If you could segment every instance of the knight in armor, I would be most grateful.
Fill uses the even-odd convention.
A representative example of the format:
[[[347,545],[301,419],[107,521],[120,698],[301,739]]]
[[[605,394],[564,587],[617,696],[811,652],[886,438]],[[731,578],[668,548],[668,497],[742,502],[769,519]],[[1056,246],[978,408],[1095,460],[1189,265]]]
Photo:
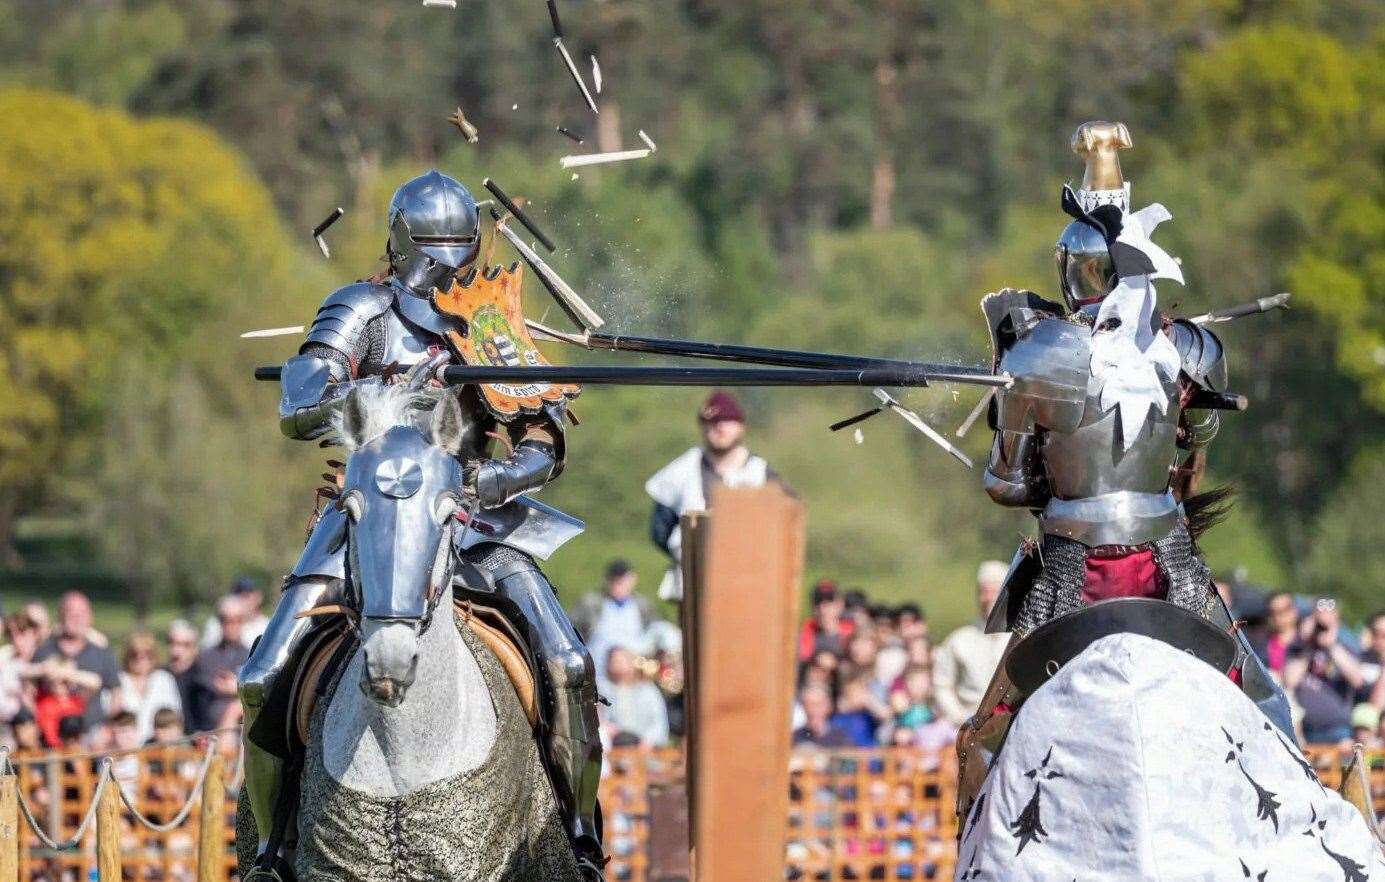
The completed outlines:
[[[1014,377],[1012,386],[998,391],[988,415],[995,437],[983,479],[986,492],[998,504],[1030,510],[1038,519],[1039,537],[1020,546],[988,623],[988,631],[1012,631],[1011,646],[1038,627],[1101,600],[1129,597],[1158,597],[1230,631],[1234,628],[1195,544],[1198,531],[1213,520],[1223,494],[1190,495],[1203,452],[1218,430],[1218,411],[1189,408],[1199,394],[1225,392],[1228,374],[1222,344],[1209,330],[1190,321],[1168,317],[1158,309],[1154,281],[1184,282],[1178,263],[1149,239],[1157,225],[1171,216],[1161,204],[1130,210],[1130,186],[1122,178],[1116,151],[1132,144],[1124,124],[1099,122],[1079,126],[1071,146],[1087,163],[1081,190],[1064,189],[1063,209],[1074,218],[1057,239],[1055,254],[1063,301],[1054,303],[1028,291],[1007,289],[986,296],[981,304],[992,338],[995,369]],[[1017,702],[1003,665],[959,741],[965,784],[978,782],[977,745],[994,750],[1005,729],[1000,721]],[[1243,689],[1277,726],[1292,736],[1287,702],[1241,635],[1236,669]]]
[[[467,531],[462,554],[468,578],[454,585],[459,597],[498,608],[513,622],[534,658],[543,696],[540,731],[542,752],[580,865],[591,878],[599,878],[602,863],[597,798],[601,762],[593,662],[536,562],[580,530],[580,523],[524,497],[559,476],[565,461],[565,402],[547,403],[535,414],[496,415],[474,385],[458,390],[468,429],[456,456],[464,463],[465,493],[500,527]],[[462,320],[435,310],[432,298],[477,261],[480,239],[479,214],[473,195],[455,179],[433,170],[402,185],[388,207],[387,274],[335,290],[321,305],[298,352],[282,367],[281,429],[290,438],[314,441],[329,431],[334,416],[354,387],[389,382],[390,373],[433,372],[447,360],[448,331],[467,333]],[[313,624],[298,614],[333,600],[345,577],[345,513],[329,505],[317,520],[266,629],[240,673],[239,687],[248,733]],[[246,739],[246,785],[263,847],[268,838],[281,782],[283,761]],[[492,458],[492,440],[507,438],[509,454]]]

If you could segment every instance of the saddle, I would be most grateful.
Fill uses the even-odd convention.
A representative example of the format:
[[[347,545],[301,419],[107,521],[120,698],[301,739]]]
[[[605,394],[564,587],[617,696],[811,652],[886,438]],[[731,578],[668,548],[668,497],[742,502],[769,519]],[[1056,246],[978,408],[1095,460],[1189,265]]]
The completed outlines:
[[[285,757],[303,748],[307,743],[310,722],[318,699],[325,693],[338,667],[347,661],[356,648],[357,641],[342,611],[326,608],[309,612],[323,617],[323,623],[306,637],[289,676],[280,681],[287,686],[276,689],[252,728],[251,739],[269,752]],[[455,604],[456,616],[487,648],[500,663],[531,726],[537,726],[539,719],[537,683],[533,666],[516,629],[499,610],[459,600]]]

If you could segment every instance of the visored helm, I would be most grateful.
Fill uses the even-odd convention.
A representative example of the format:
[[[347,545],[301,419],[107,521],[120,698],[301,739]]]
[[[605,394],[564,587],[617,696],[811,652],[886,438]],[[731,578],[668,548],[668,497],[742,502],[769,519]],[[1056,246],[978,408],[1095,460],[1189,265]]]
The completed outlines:
[[[1086,304],[1099,301],[1113,290],[1117,282],[1114,265],[1105,239],[1099,231],[1087,223],[1074,220],[1062,232],[1055,246],[1055,258],[1065,301],[1070,309],[1075,310]]]
[[[474,198],[464,186],[453,178],[435,171],[430,171],[402,185],[394,194],[388,210],[389,235],[388,258],[397,280],[420,296],[427,296],[434,287],[445,287],[448,278],[475,259],[479,248],[479,213]]]

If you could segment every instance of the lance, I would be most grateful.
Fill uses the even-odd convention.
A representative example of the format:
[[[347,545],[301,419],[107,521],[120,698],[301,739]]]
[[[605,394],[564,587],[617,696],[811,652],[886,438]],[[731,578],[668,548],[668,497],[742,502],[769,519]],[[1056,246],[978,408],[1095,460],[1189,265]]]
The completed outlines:
[[[933,363],[920,363],[904,360],[677,339],[605,334],[592,332],[578,334],[559,331],[531,320],[526,320],[526,325],[537,338],[566,343],[591,350],[615,351],[788,367],[830,369],[896,368],[902,370],[922,369],[928,373],[991,377],[991,370]]]
[[[442,369],[439,377],[449,385],[476,384],[569,384],[645,386],[782,386],[790,387],[849,386],[922,388],[934,382],[963,383],[987,386],[1008,386],[1012,380],[1006,375],[995,375],[981,369],[905,362],[860,368],[758,368],[614,366],[609,365],[512,367],[453,365]],[[256,368],[256,380],[277,381],[282,373],[279,365]]]

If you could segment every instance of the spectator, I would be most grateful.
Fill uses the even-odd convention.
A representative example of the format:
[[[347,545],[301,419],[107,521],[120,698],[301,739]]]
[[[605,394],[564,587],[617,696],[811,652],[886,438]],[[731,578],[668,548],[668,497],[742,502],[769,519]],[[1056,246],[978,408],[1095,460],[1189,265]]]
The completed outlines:
[[[852,741],[848,734],[832,723],[833,700],[830,692],[824,686],[808,682],[799,691],[799,701],[804,717],[804,724],[792,733],[792,743],[796,746],[811,746],[830,749],[852,747]]]
[[[5,631],[9,642],[4,647],[0,647],[0,722],[10,722],[22,709],[32,710],[33,697],[30,680],[35,674],[33,658],[40,641],[38,625],[24,609],[5,619]]]
[[[1282,683],[1288,650],[1298,640],[1299,613],[1292,594],[1286,591],[1276,591],[1267,598],[1267,618],[1268,632],[1263,641],[1256,641],[1254,648],[1264,664]]]
[[[157,711],[167,708],[181,713],[182,705],[177,682],[171,673],[156,666],[156,644],[152,636],[146,632],[136,632],[128,637],[122,656],[121,687],[125,708],[133,714],[138,743],[143,743],[153,735],[154,717]]]
[[[156,711],[153,717],[153,733],[148,743],[152,745],[171,745],[179,742],[183,739],[185,729],[183,717],[178,711],[165,707]]]
[[[927,639],[929,635],[928,622],[922,610],[917,604],[911,603],[900,604],[894,611],[894,619],[901,640],[907,642],[920,638]]]
[[[64,719],[75,719],[81,722],[87,702],[83,699],[81,683],[88,687],[92,684],[91,675],[78,671],[73,661],[55,657],[42,665],[35,702],[34,715],[45,745],[51,748],[59,748],[63,742],[60,725]]]
[[[655,685],[640,677],[635,668],[633,654],[626,647],[616,646],[609,650],[606,666],[610,683],[604,694],[611,704],[605,710],[606,723],[614,730],[613,741],[623,734],[636,736],[639,744],[652,747],[666,746],[669,738],[667,711],[662,694]]]
[[[38,640],[41,646],[51,635],[50,619],[47,607],[43,603],[36,601],[30,601],[23,606],[22,611],[34,622],[38,632]]]
[[[897,646],[885,646],[879,650],[876,657],[873,675],[870,683],[873,694],[881,701],[888,701],[889,696],[899,682],[909,664],[908,654],[904,648]]]
[[[221,632],[221,642],[200,652],[192,668],[193,700],[190,713],[190,722],[195,731],[209,731],[233,724],[238,719],[239,703],[237,694],[236,673],[249,655],[241,640],[241,604],[233,597],[225,597],[218,603],[216,612]]]
[[[908,663],[915,666],[932,667],[933,652],[932,647],[926,636],[918,636],[909,640],[905,647]]]
[[[891,707],[895,712],[895,727],[910,729],[913,733],[909,740],[911,745],[933,751],[937,751],[955,742],[957,729],[938,713],[931,671],[925,666],[915,665],[906,670],[901,686],[891,697]]]
[[[88,728],[92,728],[106,719],[107,715],[121,710],[119,671],[114,657],[109,650],[93,641],[92,610],[89,600],[81,592],[69,591],[60,601],[58,626],[53,635],[35,650],[34,661],[39,664],[53,660],[69,662],[76,672],[89,676],[75,676],[69,666],[58,666],[49,678],[62,677],[84,705],[81,715]]]
[[[14,748],[17,753],[22,752],[33,753],[42,751],[45,746],[42,739],[42,734],[32,712],[26,708],[18,713],[11,722],[11,726]]]
[[[1385,668],[1385,611],[1379,611],[1372,615],[1368,622],[1365,636],[1368,647],[1361,654],[1363,678],[1369,688],[1361,691],[1366,693],[1364,698],[1358,695],[1358,699],[1368,701],[1379,709],[1385,708],[1385,677],[1381,676]]]
[[[845,733],[851,745],[859,747],[871,747],[877,745],[877,731],[882,721],[890,716],[888,706],[872,693],[869,674],[861,674],[847,681],[843,686],[836,712],[830,718],[830,725],[839,729]]]
[[[1367,749],[1375,749],[1380,746],[1379,731],[1382,715],[1379,709],[1368,703],[1360,703],[1351,712],[1351,741],[1362,745]]]
[[[819,653],[826,652],[838,655],[843,652],[847,639],[851,637],[854,630],[852,622],[844,617],[845,605],[835,583],[829,579],[821,579],[814,586],[811,597],[813,613],[801,626],[798,643],[798,656],[801,661],[806,661]]]
[[[851,678],[861,675],[868,676],[873,673],[875,661],[878,653],[878,645],[873,635],[857,630],[847,642],[845,658],[842,665],[843,676]]]
[[[763,459],[750,453],[743,443],[746,417],[737,399],[727,392],[717,391],[710,396],[699,411],[698,418],[702,433],[702,446],[692,448],[662,468],[646,482],[645,490],[655,502],[650,523],[651,540],[671,557],[671,564],[660,585],[658,595],[662,600],[682,601],[680,517],[688,512],[708,510],[707,502],[716,486],[741,488],[758,487],[778,478]]]
[[[142,746],[144,739],[140,736],[138,722],[134,713],[126,708],[109,719],[109,728],[111,735],[110,749],[124,754],[114,759],[113,772],[116,779],[128,789],[134,787],[138,781],[141,763],[139,755],[135,752]]]
[[[65,752],[70,753],[80,752],[83,748],[81,741],[86,725],[82,716],[77,714],[62,717],[58,722],[55,730],[56,742],[49,745]]]
[[[1317,602],[1313,613],[1300,627],[1300,639],[1289,648],[1284,666],[1284,686],[1303,710],[1302,727],[1304,741],[1311,744],[1333,744],[1348,740],[1351,735],[1351,716],[1356,692],[1364,682],[1358,658],[1340,640],[1340,615],[1333,600],[1323,597]]]
[[[168,627],[166,634],[168,661],[164,668],[173,678],[178,688],[181,709],[185,725],[193,709],[195,697],[193,669],[197,656],[197,633],[192,624],[183,619],[175,619]]]
[[[985,622],[991,611],[1008,570],[1004,563],[992,560],[983,562],[978,569],[976,596],[980,618],[973,623],[963,626],[948,636],[938,648],[934,662],[933,676],[937,705],[943,717],[955,727],[959,727],[975,712],[1004,653],[1009,637],[1007,633],[985,634]]]
[[[255,581],[247,577],[241,577],[234,582],[228,597],[234,600],[240,607],[242,625],[240,642],[249,650],[266,629],[269,621],[263,612],[263,595]],[[199,647],[203,649],[214,647],[222,642],[219,619],[214,615],[207,619],[200,638]]]
[[[870,615],[872,622],[872,627],[879,645],[883,647],[898,645],[902,642],[898,632],[898,621],[896,610],[885,604],[875,604],[870,606]]]
[[[585,595],[572,615],[574,627],[582,634],[595,664],[598,687],[604,689],[606,682],[606,661],[612,648],[619,647],[630,649],[642,648],[646,642],[646,630],[656,618],[647,599],[634,593],[638,583],[638,575],[623,559],[615,559],[608,564],[605,572],[602,592]]]

